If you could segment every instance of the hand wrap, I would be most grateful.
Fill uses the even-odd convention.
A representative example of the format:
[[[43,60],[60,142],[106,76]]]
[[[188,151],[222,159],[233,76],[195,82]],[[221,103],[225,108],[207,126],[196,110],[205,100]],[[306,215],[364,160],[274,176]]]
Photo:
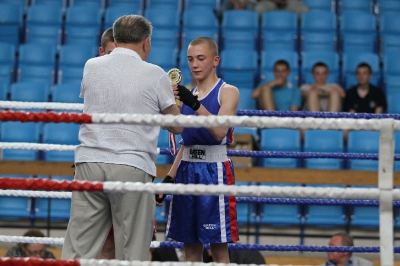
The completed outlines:
[[[167,175],[163,180],[161,183],[175,183],[175,181],[171,176]],[[165,198],[167,195],[168,194],[163,194],[162,198],[161,196],[160,198],[159,194],[157,194],[155,195],[155,199],[158,203],[162,203]]]
[[[185,86],[179,85],[178,86],[178,94],[177,94],[179,97],[181,102],[193,109],[195,111],[197,111],[200,107],[201,103],[197,100],[197,96],[194,96]]]

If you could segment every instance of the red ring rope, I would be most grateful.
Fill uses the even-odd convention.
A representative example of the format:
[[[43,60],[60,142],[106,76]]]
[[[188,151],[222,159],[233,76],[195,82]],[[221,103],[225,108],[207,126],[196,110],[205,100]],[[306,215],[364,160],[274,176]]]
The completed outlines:
[[[98,191],[103,192],[103,183],[99,182],[93,182],[74,180],[75,181],[59,180],[54,180],[35,178],[24,179],[14,178],[0,178],[0,189],[27,189],[36,190],[59,191],[90,191],[88,192]]]
[[[0,121],[10,121],[33,122],[51,122],[58,123],[62,122],[69,123],[75,123],[79,124],[86,123],[92,123],[92,117],[86,114],[70,113],[62,113],[50,112],[46,113],[42,112],[37,113],[35,112],[22,112],[4,111],[0,111]]]
[[[5,266],[19,266],[23,265],[30,266],[43,266],[41,265],[50,266],[80,266],[80,262],[77,260],[62,260],[46,259],[15,258],[0,258],[0,265]]]

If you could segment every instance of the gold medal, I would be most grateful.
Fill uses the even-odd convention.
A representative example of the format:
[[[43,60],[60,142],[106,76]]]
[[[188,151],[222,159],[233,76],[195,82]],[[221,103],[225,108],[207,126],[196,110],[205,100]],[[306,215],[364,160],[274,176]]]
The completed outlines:
[[[179,84],[182,79],[181,71],[177,68],[173,68],[171,69],[167,72],[167,73],[170,79],[171,84]]]

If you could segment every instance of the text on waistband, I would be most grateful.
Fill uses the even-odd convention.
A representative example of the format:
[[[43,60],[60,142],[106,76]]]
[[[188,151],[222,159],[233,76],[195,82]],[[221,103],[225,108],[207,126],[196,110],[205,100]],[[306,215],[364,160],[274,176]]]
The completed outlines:
[[[196,159],[205,160],[206,158],[206,151],[203,149],[190,149],[190,150],[189,158],[192,159]]]

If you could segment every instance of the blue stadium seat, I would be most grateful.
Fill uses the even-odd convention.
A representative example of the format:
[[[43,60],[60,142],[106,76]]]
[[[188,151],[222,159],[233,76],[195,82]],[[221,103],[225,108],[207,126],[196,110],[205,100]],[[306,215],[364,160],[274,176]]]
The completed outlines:
[[[70,145],[79,145],[78,135],[80,126],[79,124],[74,124],[60,123],[58,124],[48,123],[44,125],[43,132],[43,143],[57,144]],[[44,160],[49,161],[57,161],[74,162],[74,151],[44,151]]]
[[[20,67],[27,66],[49,66],[55,68],[56,58],[57,51],[55,46],[47,44],[27,43],[19,45],[19,58],[18,62]]]
[[[38,43],[57,46],[61,44],[63,16],[64,15],[63,6],[53,5],[46,5],[42,4],[40,5],[31,5],[28,9],[26,25],[25,36],[25,41],[28,43]]]
[[[14,69],[16,62],[16,51],[15,46],[9,43],[0,42],[0,81],[4,83],[5,81],[9,84],[14,81]]]
[[[297,39],[297,35],[289,32],[272,32],[268,31],[261,34],[262,42],[261,50],[266,51],[270,51],[283,50],[292,51],[290,50],[296,51],[298,48]]]
[[[68,221],[70,217],[71,203],[71,198],[35,198],[35,219],[44,220],[50,219],[51,222],[57,222]],[[61,180],[59,181],[65,180],[72,181],[74,177],[58,176],[53,176],[52,179],[55,180]],[[50,211],[48,210],[50,205]]]
[[[386,34],[399,34],[400,32],[400,24],[399,26],[400,20],[398,14],[394,13],[389,13],[382,16],[380,18],[380,22],[379,27],[380,25],[380,30],[381,34],[385,35]],[[382,1],[385,2],[387,1]]]
[[[256,44],[258,40],[258,13],[252,10],[226,10],[223,14],[221,26],[222,42],[222,49],[228,49],[243,48],[256,50],[258,48]]]
[[[373,131],[367,131],[361,130],[363,131],[350,131],[348,135],[348,153],[378,153],[379,149],[379,132]],[[356,170],[377,171],[378,167],[378,160],[369,160],[353,159],[349,159],[349,169]]]
[[[17,74],[17,82],[28,82],[39,83],[47,85],[51,85],[54,83],[55,77],[55,67],[53,66],[31,65],[21,65],[23,66],[19,66]]]
[[[288,62],[290,67],[291,73],[288,79],[293,83],[297,85],[299,78],[298,72],[299,70],[298,64],[299,66],[299,57],[297,52],[293,51],[276,50],[274,51],[261,51],[261,81],[270,81],[273,77],[273,71],[275,63],[280,60],[284,60]]]
[[[353,0],[349,1],[343,0],[338,0],[338,3],[339,9],[341,13],[349,11],[356,11],[368,13],[372,13],[373,1],[369,0]]]
[[[292,12],[286,11],[280,10],[282,11],[278,11],[264,12],[261,16],[261,29],[262,33],[269,32],[289,32],[293,34],[297,34],[297,23],[298,19],[296,14]]]
[[[361,63],[366,63],[370,65],[372,69],[373,75],[371,82],[373,84],[377,84],[380,77],[380,60],[378,55],[374,53],[362,53],[352,52],[350,53],[344,53],[342,57],[343,65],[343,76],[345,80],[344,85],[345,83],[345,88],[352,86],[357,84],[357,81],[355,77],[356,67]]]
[[[104,29],[109,29],[107,28],[112,27],[115,20],[119,18],[120,16],[132,14],[141,14],[140,8],[132,4],[133,5],[117,5],[108,7],[105,11],[104,20]]]
[[[184,3],[184,9],[188,10],[192,9],[193,10],[198,9],[217,10],[218,10],[219,6],[219,5],[218,1],[212,0],[185,0]]]
[[[248,224],[252,220],[251,218],[253,217],[252,213],[255,208],[253,204],[247,203],[237,203],[237,221],[239,225],[239,226]],[[237,181],[236,180],[235,185],[240,186],[249,186],[249,182],[241,181]]]
[[[385,55],[386,54],[398,54],[400,51],[400,35],[398,34],[385,33],[381,33],[380,43],[381,53],[381,54]]]
[[[100,8],[102,11],[104,8],[107,0],[73,0],[69,0],[69,6],[83,6],[85,7]]]
[[[261,206],[260,221],[261,224],[266,224],[278,227],[285,227],[290,226],[301,225],[302,221],[301,220],[302,216],[301,205],[277,204],[264,204]],[[260,185],[267,186],[289,187],[293,187],[300,186],[299,184],[275,183],[260,183]]]
[[[27,122],[29,123],[15,122],[1,123],[1,142],[24,142],[37,143],[40,141],[41,131],[41,123]],[[24,160],[33,161],[37,159],[38,155],[36,150],[9,149],[5,149],[3,152],[3,160]]]
[[[288,152],[300,152],[300,134],[299,130],[288,129],[280,128],[275,129],[262,129],[260,134],[260,149],[263,151]],[[262,166],[270,168],[294,168],[298,167],[298,159],[292,158],[262,158]]]
[[[377,27],[375,15],[364,12],[356,11],[347,11],[342,13],[341,20],[340,28],[341,36],[341,40],[343,43],[342,51],[346,52],[376,52],[377,32]]]
[[[396,53],[386,53],[383,57],[383,72],[385,76],[385,77],[394,76],[400,76],[400,63],[398,60],[400,59],[400,55]]]
[[[344,206],[335,206],[331,205],[327,206],[321,205],[307,205],[305,209],[305,225],[310,225],[321,228],[344,227],[346,226],[348,218],[346,214],[346,210]],[[340,187],[345,188],[345,185],[341,186],[333,185],[320,185],[307,185],[307,187]]]
[[[158,143],[157,147],[160,148],[168,149],[169,147],[169,133],[168,131],[164,129],[160,129],[160,133],[158,139]],[[156,164],[159,165],[164,164],[168,164],[172,163],[173,159],[174,158],[170,155],[159,154],[157,157]]]
[[[165,70],[167,72],[172,68],[178,67],[177,66],[177,54],[175,50],[176,49],[166,47],[158,46],[153,46],[149,55],[148,58],[147,62],[155,64],[159,66]]]
[[[180,11],[182,10],[182,0],[144,0],[146,3],[146,8],[152,8],[165,9],[169,9],[171,8]]]
[[[61,83],[69,81],[77,80],[81,80],[83,76],[83,69],[85,64],[87,60],[96,56],[98,52],[97,47],[80,44],[68,44],[61,46],[59,53],[59,67],[58,78],[57,83]]]
[[[0,77],[0,99],[1,101],[5,101],[8,100],[8,95],[10,91],[10,82],[8,81],[2,81]]]
[[[256,110],[256,100],[251,97],[252,91],[252,89],[240,89],[239,87],[240,97],[238,107],[237,109],[240,110]],[[237,129],[236,127],[235,131]]]
[[[364,229],[372,229],[374,230],[379,228],[379,222],[380,216],[379,207],[375,206],[354,206],[352,209],[350,224],[351,227],[358,227]],[[375,186],[355,186],[353,185],[350,187],[355,188],[378,188]]]
[[[312,71],[313,67],[316,63],[321,62],[325,63],[328,67],[329,72],[328,81],[330,83],[339,83],[339,55],[336,53],[325,51],[320,51],[316,50],[314,51],[307,51],[303,52],[302,59],[302,66],[301,71],[302,79],[305,83],[310,84],[314,83],[314,80],[312,76]]]
[[[31,199],[27,197],[16,197],[0,196],[0,219],[9,220],[14,220],[27,219],[31,218]]]
[[[0,3],[0,42],[7,42],[13,44],[17,48],[19,44],[20,40],[20,36],[23,25],[23,21],[24,7],[18,4],[14,1],[13,3]]]
[[[344,145],[343,132],[339,130],[307,130],[304,135],[304,152],[329,152],[342,153],[344,150]],[[305,167],[312,169],[342,169],[342,159],[316,158],[311,158],[309,159],[305,159]]]
[[[387,15],[393,13],[391,12],[396,13],[394,12],[400,13],[400,2],[396,0],[383,0],[376,3],[378,4],[380,17],[382,18]]]
[[[11,100],[14,101],[37,102],[47,102],[49,98],[50,86],[42,83],[37,83],[28,81],[26,82],[19,82],[11,84]]]
[[[1,0],[0,2],[3,4],[10,4],[17,5],[25,12],[28,7],[30,3],[30,1],[28,0]]]
[[[256,51],[251,49],[247,50],[235,49],[226,49],[221,52],[221,57],[225,59],[221,61],[220,68],[220,74],[225,81],[240,88],[254,88],[257,71],[257,62],[258,56]]]
[[[180,14],[178,10],[174,8],[147,8],[144,12],[144,16],[149,19],[154,27],[152,37],[152,44],[154,47],[158,46],[162,46],[166,48],[178,48],[178,42],[180,22]]]
[[[139,10],[141,15],[144,7],[144,1],[140,0],[108,0],[107,3],[108,9],[109,7],[120,6],[125,6],[129,7],[130,6]]]
[[[83,98],[79,98],[80,90],[80,82],[68,82],[70,83],[55,84],[52,90],[52,100],[53,102],[72,103],[83,103]]]
[[[387,112],[392,114],[400,114],[400,108],[399,104],[400,100],[400,92],[396,92],[398,93],[386,93],[387,95],[387,103],[388,107],[387,108]]]
[[[391,94],[396,94],[400,93],[400,75],[396,76],[388,75],[387,77],[386,75],[385,81],[386,95],[388,96]]]
[[[337,12],[336,11],[336,0],[327,1],[315,0],[303,0],[304,4],[306,4],[312,12],[313,11],[329,11],[333,13]]]
[[[313,32],[336,33],[337,24],[337,20],[336,15],[329,11],[311,11],[309,12],[303,13],[301,16],[301,23],[300,27],[301,31],[301,34],[304,34],[308,32]]]
[[[307,51],[327,51],[332,53],[337,51],[337,38],[336,33],[310,32],[306,32],[301,35],[301,50],[302,52]]]
[[[72,6],[68,7],[66,11],[65,22],[65,29],[64,33],[65,43],[72,44],[76,44],[78,43],[95,46],[99,46],[101,25],[102,21],[102,15],[101,8],[95,8],[91,6]]]
[[[31,6],[34,5],[51,5],[59,7],[62,7],[64,10],[67,6],[67,0],[31,0]]]

